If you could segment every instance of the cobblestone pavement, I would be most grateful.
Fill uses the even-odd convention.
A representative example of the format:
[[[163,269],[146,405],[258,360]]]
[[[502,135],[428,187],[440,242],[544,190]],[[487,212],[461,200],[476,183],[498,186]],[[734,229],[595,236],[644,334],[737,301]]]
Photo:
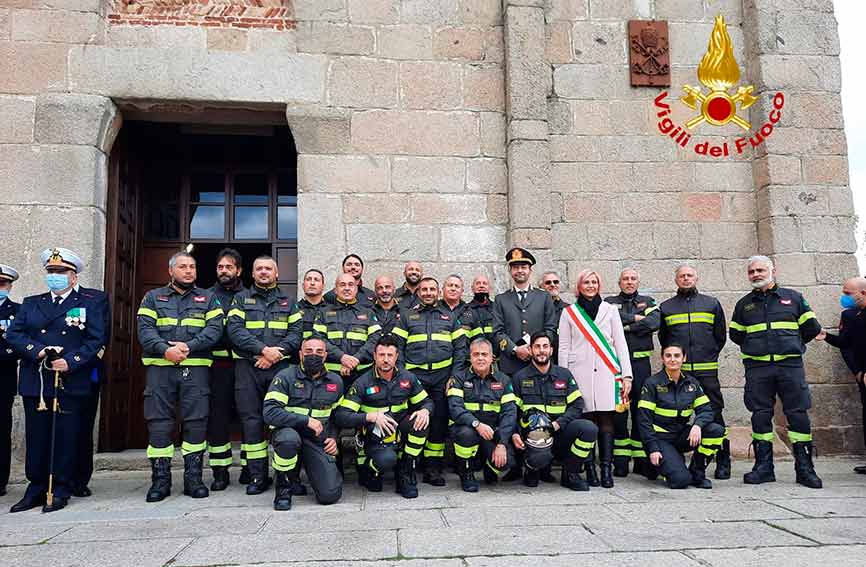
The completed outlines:
[[[276,513],[271,508],[272,493],[254,497],[246,496],[238,485],[197,501],[181,495],[182,476],[175,470],[173,496],[159,504],[143,502],[150,476],[143,472],[101,472],[94,477],[92,498],[73,500],[67,509],[46,516],[35,510],[12,515],[5,511],[22,495],[23,485],[13,485],[0,503],[0,565],[45,567],[131,565],[135,567],[241,565],[401,566],[471,567],[494,566],[650,566],[681,567],[746,565],[805,567],[821,563],[835,567],[866,565],[866,478],[851,471],[857,460],[820,458],[816,466],[826,485],[822,491],[794,485],[791,462],[777,462],[777,483],[748,487],[739,480],[750,465],[736,461],[733,481],[716,481],[716,489],[672,491],[640,477],[618,479],[615,489],[576,493],[552,484],[530,491],[518,483],[483,489],[478,495],[460,492],[457,477],[448,476],[449,486],[437,489],[422,484],[420,498],[408,501],[393,493],[390,483],[382,494],[369,494],[348,482],[341,502],[330,506],[316,505],[311,497],[295,497],[292,511]]]

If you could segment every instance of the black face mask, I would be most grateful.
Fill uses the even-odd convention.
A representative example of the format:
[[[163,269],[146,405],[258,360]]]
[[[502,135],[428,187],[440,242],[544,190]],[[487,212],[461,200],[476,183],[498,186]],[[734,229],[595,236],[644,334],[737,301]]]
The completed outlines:
[[[195,286],[195,282],[192,282],[186,283],[175,280],[173,280],[172,283],[174,286],[182,290],[188,290]]]
[[[489,297],[489,293],[475,293],[473,297],[473,300],[479,303],[483,303],[487,301]]]
[[[303,355],[302,366],[305,374],[311,377],[319,375],[324,369],[324,360],[321,356],[315,355]]]

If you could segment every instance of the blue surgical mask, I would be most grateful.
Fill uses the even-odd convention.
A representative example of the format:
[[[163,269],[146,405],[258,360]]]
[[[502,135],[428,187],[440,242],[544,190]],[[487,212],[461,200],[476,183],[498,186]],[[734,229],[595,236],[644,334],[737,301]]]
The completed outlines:
[[[856,308],[856,301],[852,296],[848,295],[842,295],[840,298],[840,305],[845,309]]]
[[[9,295],[9,291],[7,290],[0,290],[0,301],[5,300]]]
[[[51,291],[58,292],[63,290],[69,287],[69,276],[65,274],[48,273],[45,277],[45,282],[47,286]]]

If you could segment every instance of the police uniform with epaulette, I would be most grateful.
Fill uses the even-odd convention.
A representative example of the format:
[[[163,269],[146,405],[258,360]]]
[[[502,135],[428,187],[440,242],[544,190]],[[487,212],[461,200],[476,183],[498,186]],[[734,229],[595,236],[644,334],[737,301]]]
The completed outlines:
[[[18,512],[44,504],[43,513],[65,508],[75,484],[77,452],[87,399],[93,394],[91,377],[95,371],[99,353],[105,348],[106,340],[104,302],[75,290],[72,273],[76,276],[82,272],[83,263],[79,257],[67,249],[55,248],[42,252],[43,264],[47,272],[46,279],[50,292],[25,298],[6,334],[6,340],[21,356],[18,387],[25,408],[26,454],[25,472],[29,483],[23,499],[12,507],[11,511]],[[56,351],[68,370],[52,371],[49,355],[45,349]],[[50,477],[53,472],[53,503],[46,503]],[[55,381],[59,378],[59,389],[55,389]],[[56,436],[52,445],[52,428]]]
[[[173,438],[177,427],[175,423],[178,405],[183,424],[181,452],[184,458],[184,493],[195,498],[208,497],[208,491],[201,481],[202,465],[207,444],[206,435],[210,403],[210,367],[213,361],[213,348],[221,340],[224,330],[224,312],[217,296],[210,291],[191,285],[187,290],[171,284],[147,292],[137,313],[139,341],[142,347],[142,362],[146,369],[146,385],[144,393],[144,416],[147,423],[149,438],[147,456],[151,461],[153,482],[146,498],[149,502],[159,501],[170,495],[171,479],[171,460],[174,454]],[[185,343],[190,350],[182,361],[174,362],[166,358],[166,353],[174,343]]]
[[[11,456],[12,409],[17,392],[18,372],[18,363],[20,356],[6,339],[6,332],[14,320],[20,305],[9,298],[9,291],[19,276],[18,272],[8,265],[0,264],[0,283],[3,287],[0,291],[0,496],[5,495],[10,474]]]
[[[338,374],[326,371],[319,357],[319,367],[310,372],[304,368],[305,364],[289,367],[278,372],[272,381],[264,400],[263,413],[265,423],[273,429],[271,439],[274,449],[273,464],[276,474],[274,507],[278,510],[290,509],[292,494],[303,493],[300,489],[299,472],[302,463],[319,504],[331,504],[338,501],[342,493],[342,476],[337,466],[336,455],[330,455],[325,450],[324,444],[326,439],[339,440],[339,430],[334,421],[333,411],[338,407],[343,398],[343,383]],[[308,425],[310,418],[317,420],[322,426],[322,431],[318,436]]]
[[[724,427],[714,422],[714,413],[708,397],[704,392],[698,379],[683,371],[675,381],[670,377],[665,368],[645,381],[638,406],[638,420],[645,451],[649,454],[660,451],[662,458],[659,468],[669,488],[681,489],[691,485],[703,488],[711,488],[712,484],[705,476],[706,466],[721,446],[725,432]],[[698,426],[702,432],[700,445],[695,447],[690,446],[689,435],[693,426]],[[684,462],[683,453],[695,450],[689,468]]]
[[[268,444],[265,436],[262,406],[267,391],[275,375],[289,366],[290,354],[298,352],[302,339],[302,316],[294,301],[284,294],[277,285],[265,288],[255,284],[251,288],[235,295],[226,323],[230,343],[237,358],[235,366],[235,401],[242,428],[242,453],[250,474],[250,482],[245,489],[248,495],[260,494],[268,489],[272,480],[269,474],[268,457]],[[264,358],[263,352],[266,347],[280,348],[283,358],[264,367],[260,367]]]
[[[398,363],[417,377],[424,386],[434,406],[430,423],[430,430],[424,450],[424,481],[435,486],[443,486],[445,482],[442,473],[444,466],[445,443],[448,430],[448,405],[446,397],[447,381],[452,374],[462,372],[467,365],[468,351],[467,331],[445,303],[437,300],[431,304],[419,303],[411,309],[403,310],[399,321],[392,333],[398,345],[399,353]]]
[[[653,297],[633,293],[629,294],[621,291],[619,294],[606,298],[607,302],[617,306],[628,346],[633,377],[633,382],[629,402],[629,411],[615,414],[614,476],[624,477],[628,475],[629,459],[635,459],[634,467],[637,474],[648,474],[648,469],[645,450],[642,443],[637,416],[637,406],[644,381],[652,375],[651,358],[654,351],[653,334],[660,328],[660,310]],[[628,428],[628,419],[631,414],[631,429]],[[638,315],[643,317],[640,321],[634,318]]]
[[[209,415],[207,428],[208,462],[213,472],[213,479],[210,489],[214,491],[224,490],[230,484],[229,469],[233,462],[232,449],[230,437],[230,425],[235,412],[235,362],[229,342],[227,330],[225,324],[222,338],[213,348],[213,364],[211,368],[211,387]],[[209,289],[218,299],[225,316],[227,316],[235,295],[246,290],[238,277],[230,288],[225,287],[218,282]]]
[[[796,290],[779,287],[774,283],[766,291],[754,290],[739,300],[735,306],[730,328],[730,339],[741,347],[746,381],[744,395],[746,408],[751,412],[752,435],[756,461],[753,470],[745,475],[744,482],[751,484],[775,481],[773,461],[773,418],[776,395],[781,399],[795,460],[796,482],[812,488],[822,488],[821,479],[815,474],[812,458],[813,451],[811,425],[807,411],[811,406],[811,396],[804,369],[802,356],[806,350],[806,344],[821,332],[821,326],[805,298]]]
[[[480,451],[480,462],[486,482],[490,485],[514,465],[514,454],[511,436],[515,432],[517,417],[517,405],[510,378],[502,372],[492,370],[487,377],[480,377],[472,367],[450,378],[447,391],[452,439],[464,490],[477,491],[477,484],[474,480],[474,460]],[[494,465],[492,455],[499,444],[504,445],[506,453],[506,462],[501,468]],[[489,440],[482,438],[476,428],[482,423],[493,429],[493,437]]]

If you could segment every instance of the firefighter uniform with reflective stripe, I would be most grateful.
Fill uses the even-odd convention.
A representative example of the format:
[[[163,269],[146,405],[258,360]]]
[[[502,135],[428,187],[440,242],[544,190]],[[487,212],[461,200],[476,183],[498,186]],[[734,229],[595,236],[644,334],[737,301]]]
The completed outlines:
[[[423,448],[428,434],[428,427],[417,432],[409,416],[416,411],[426,408],[432,415],[433,403],[417,377],[397,366],[390,381],[380,377],[374,367],[363,374],[349,387],[336,413],[337,424],[342,427],[360,428],[360,437],[363,441],[364,465],[376,476],[395,469],[400,451],[404,454],[404,473],[412,476],[413,484],[415,463]],[[398,435],[395,443],[385,443],[366,433],[371,426],[366,420],[366,413],[386,412],[398,423]]]
[[[405,368],[416,375],[428,393],[433,403],[429,434],[424,452],[425,461],[435,469],[441,471],[448,425],[448,405],[445,394],[448,378],[453,374],[462,372],[466,365],[468,354],[466,330],[444,302],[437,301],[431,305],[420,303],[411,309],[402,311],[400,320],[392,331],[399,348],[399,359]]]
[[[138,311],[138,335],[142,348],[142,362],[147,367],[144,397],[144,416],[147,422],[149,434],[148,458],[172,458],[174,451],[172,439],[175,429],[175,413],[179,402],[183,424],[182,455],[203,453],[206,447],[206,431],[209,412],[210,389],[209,370],[212,363],[212,348],[219,343],[224,331],[224,312],[216,295],[209,291],[196,287],[182,293],[170,285],[147,292]],[[185,342],[190,350],[186,359],[177,364],[164,358],[165,353],[170,347],[169,341]]]
[[[395,304],[389,309],[385,309],[378,300],[372,308],[382,329],[382,334],[385,335],[390,334],[400,317],[400,308],[399,304]]]
[[[485,379],[479,376],[470,368],[464,372],[453,376],[449,383],[447,394],[450,418],[452,422],[451,431],[456,458],[470,460],[475,458],[480,449],[483,464],[499,476],[513,466],[514,459],[511,435],[516,431],[517,409],[516,399],[508,376],[497,371]],[[498,443],[506,446],[507,462],[500,470],[492,462],[492,454]],[[494,430],[493,439],[488,441],[482,438],[474,427],[479,423],[486,424]]]
[[[229,467],[233,462],[230,438],[230,424],[235,411],[235,364],[228,341],[228,334],[224,327],[222,338],[214,347],[212,351],[214,362],[211,368],[211,391],[207,435],[209,462],[211,467]],[[231,308],[234,296],[245,289],[239,280],[234,289],[227,289],[217,283],[209,290],[218,297],[225,316]]]
[[[302,317],[295,305],[277,286],[265,289],[256,285],[236,295],[227,318],[227,329],[230,341],[237,357],[235,373],[235,400],[242,427],[242,448],[253,479],[266,479],[268,450],[265,438],[262,405],[267,390],[273,378],[279,371],[288,366],[290,353],[299,351],[302,333]],[[265,346],[281,348],[284,358],[266,369],[256,367],[255,363]]]
[[[324,371],[319,377],[309,378],[299,366],[291,366],[280,371],[273,379],[264,400],[263,413],[265,422],[274,430],[271,437],[274,449],[273,466],[278,473],[285,473],[291,483],[299,483],[299,464],[303,465],[318,502],[322,504],[330,504],[340,500],[342,489],[342,478],[337,466],[336,457],[325,453],[324,443],[327,438],[338,439],[339,431],[334,422],[332,413],[342,401],[343,385],[341,378],[335,373]],[[323,426],[323,432],[318,436],[307,426],[310,417],[319,420]],[[280,489],[280,479],[278,475],[278,489]]]
[[[305,297],[297,302],[296,307],[302,318],[302,335],[303,339],[309,338],[315,331],[314,326],[320,312],[329,305],[323,300],[316,304],[309,302]],[[299,357],[295,352],[292,359],[292,364],[300,362]]]
[[[0,301],[0,493],[5,493],[11,469],[11,437],[13,421],[12,416],[13,403],[17,392],[19,355],[11,344],[6,341],[6,331],[11,326],[20,305],[7,297],[5,300]]]
[[[495,349],[499,348],[494,340],[493,329],[493,301],[489,299],[484,302],[479,302],[474,299],[468,304],[472,312],[475,326],[478,332],[475,338],[483,337],[492,343]]]
[[[630,295],[620,291],[618,295],[606,298],[607,302],[617,306],[629,349],[633,380],[630,398],[631,428],[627,427],[628,412],[618,413],[615,418],[614,464],[620,466],[624,464],[627,475],[628,458],[643,459],[647,457],[641,439],[637,416],[637,407],[644,381],[652,375],[651,358],[654,352],[653,333],[660,328],[660,311],[654,298],[635,293]],[[639,321],[635,320],[636,314],[645,317]]]
[[[358,285],[357,288],[357,300],[360,305],[368,309],[371,309],[376,300],[375,292],[371,289],[364,287],[361,281],[356,280]],[[328,305],[338,305],[341,303],[334,290],[332,289],[324,294],[323,299]]]
[[[582,418],[584,402],[576,381],[568,369],[551,364],[547,374],[540,371],[531,363],[527,367],[517,372],[512,378],[512,386],[516,402],[519,409],[518,420],[523,413],[533,409],[545,412],[551,420],[559,423],[559,428],[554,434],[554,453],[564,464],[568,471],[579,472],[580,465],[587,460],[594,446],[598,433],[597,427],[589,420]]]
[[[343,376],[344,383],[347,387],[359,376],[372,366],[374,348],[382,333],[380,324],[371,308],[363,306],[356,301],[350,304],[337,300],[335,304],[329,304],[320,313],[319,318],[315,324],[315,331],[327,339],[327,357],[325,365],[327,370],[340,373],[342,365],[340,360],[343,355],[349,355],[358,359],[359,363],[349,376]]]
[[[700,471],[701,478],[707,462],[714,456],[723,443],[724,427],[714,422],[714,413],[709,398],[704,392],[699,381],[692,375],[682,372],[678,381],[672,380],[664,369],[646,380],[641,392],[641,399],[638,405],[638,420],[646,453],[660,452],[662,456],[660,471],[671,488],[684,488],[693,483],[693,472],[686,467],[682,453],[694,450],[689,444],[688,437],[692,426],[697,425],[702,431],[701,443],[696,449],[699,456],[693,463]]]
[[[722,307],[716,298],[699,293],[693,289],[680,291],[675,296],[660,304],[661,319],[659,331],[659,340],[663,348],[672,343],[680,344],[684,348],[686,360],[681,369],[698,379],[704,392],[708,396],[715,415],[714,421],[725,428],[725,422],[722,414],[724,406],[718,375],[718,357],[727,339],[725,317]]]
[[[792,443],[812,443],[810,420],[807,411],[811,406],[811,397],[804,370],[802,356],[806,349],[805,345],[821,332],[821,326],[809,305],[800,293],[794,290],[775,286],[766,292],[756,290],[739,299],[734,311],[730,328],[730,339],[741,347],[746,380],[744,391],[745,406],[752,412],[752,436],[754,440],[773,442],[773,410],[777,394],[781,398],[788,425],[788,435]]]

